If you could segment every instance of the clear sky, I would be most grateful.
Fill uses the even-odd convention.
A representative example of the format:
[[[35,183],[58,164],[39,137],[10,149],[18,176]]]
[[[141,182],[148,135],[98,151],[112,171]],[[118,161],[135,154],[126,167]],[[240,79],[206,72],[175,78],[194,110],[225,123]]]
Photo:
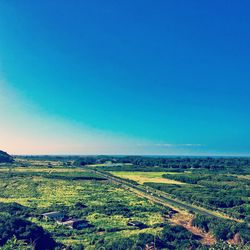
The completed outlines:
[[[0,0],[0,149],[22,154],[180,154],[189,155],[250,155],[250,4],[248,0],[236,1],[228,0],[191,1],[162,0],[156,1],[142,0],[124,1],[106,0],[44,1],[23,0]]]

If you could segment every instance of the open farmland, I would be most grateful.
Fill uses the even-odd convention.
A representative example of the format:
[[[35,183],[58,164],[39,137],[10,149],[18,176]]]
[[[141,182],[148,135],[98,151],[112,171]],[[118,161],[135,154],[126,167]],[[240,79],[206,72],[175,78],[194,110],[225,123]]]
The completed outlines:
[[[205,203],[196,203],[195,196],[206,198],[208,194],[215,201],[218,189],[212,188],[216,179],[223,187],[230,186],[223,194],[227,198],[231,197],[231,191],[240,190],[247,192],[248,179],[244,178],[245,174],[239,174],[234,170],[231,175],[223,169],[215,175],[212,170],[202,169],[184,169],[176,168],[172,169],[167,166],[166,171],[152,171],[165,168],[161,166],[147,166],[147,172],[139,171],[137,166],[131,163],[122,162],[123,158],[116,158],[114,163],[102,163],[102,158],[86,157],[83,164],[77,159],[58,157],[43,157],[27,157],[17,158],[13,164],[8,163],[0,165],[0,236],[0,247],[17,244],[20,250],[33,249],[29,242],[36,242],[37,234],[41,235],[42,240],[35,249],[63,249],[67,247],[71,249],[85,249],[94,250],[103,247],[110,250],[123,249],[145,249],[147,244],[155,246],[159,249],[208,249],[226,249],[231,244],[231,249],[237,249],[237,245],[242,249],[246,249],[249,239],[249,230],[246,224],[247,217],[238,219],[221,216],[219,209],[215,206],[215,211],[209,210]],[[43,213],[54,212],[62,214],[67,222],[73,220],[79,220],[86,221],[87,226],[79,229],[72,228],[53,219],[45,219]],[[239,205],[241,214],[245,211],[241,209],[247,206],[247,198],[242,197],[246,203]],[[121,170],[125,167],[126,171],[110,171],[110,167]],[[47,248],[41,247],[42,242],[48,242]],[[25,225],[21,230],[15,225]],[[148,161],[145,156],[142,162]],[[129,171],[128,167],[137,171]],[[223,209],[225,213],[231,210]],[[12,247],[3,250],[16,249]],[[210,190],[206,191],[210,184]],[[24,244],[24,248],[19,247]],[[24,234],[20,233],[24,230]]]
[[[126,181],[132,180],[131,184],[137,189],[143,189],[147,190],[149,186],[153,196],[167,197],[168,202],[184,202],[187,211],[189,210],[197,214],[197,219],[194,219],[193,225],[207,232],[210,232],[218,239],[226,240],[231,243],[238,240],[232,239],[232,235],[241,235],[245,241],[249,241],[249,214],[250,210],[249,201],[250,192],[249,179],[249,159],[241,158],[180,158],[156,158],[131,157],[130,162],[135,164],[130,166],[107,166],[102,168],[101,171],[106,171],[112,175],[123,179]],[[209,212],[206,215],[203,211]],[[145,172],[141,170],[145,169]]]
[[[163,175],[166,174],[176,174],[172,172],[168,173],[169,172],[131,172],[125,171],[127,172],[117,171],[111,171],[110,173],[115,176],[128,179],[133,180],[141,184],[143,184],[146,182],[164,183],[169,184],[177,184],[181,185],[184,184],[185,186],[185,183],[178,181],[173,180],[171,179],[163,178]]]
[[[61,249],[64,246],[72,247],[72,249],[77,249],[83,246],[86,249],[98,249],[101,247],[108,249],[117,249],[117,244],[121,246],[124,245],[124,249],[132,249],[137,246],[144,247],[156,237],[161,237],[174,227],[171,222],[166,220],[166,216],[173,211],[169,208],[157,205],[147,199],[140,197],[133,193],[85,169],[72,167],[67,168],[59,164],[53,167],[49,166],[40,166],[40,162],[39,167],[30,165],[28,167],[2,166],[0,169],[0,226],[6,227],[5,222],[14,218],[19,218],[35,226],[41,227],[56,243]],[[59,224],[53,220],[45,220],[41,214],[54,211],[58,211],[70,218],[84,219],[88,221],[89,227],[80,230],[71,229]],[[194,235],[181,226],[183,243],[176,238],[176,242],[170,244],[173,249],[177,249],[177,245],[183,244],[184,249],[190,244],[199,246],[199,236]],[[127,223],[133,221],[139,222],[142,226],[132,226]],[[2,237],[0,244],[7,241]],[[174,230],[172,234],[174,238]],[[163,247],[165,243],[161,243]]]

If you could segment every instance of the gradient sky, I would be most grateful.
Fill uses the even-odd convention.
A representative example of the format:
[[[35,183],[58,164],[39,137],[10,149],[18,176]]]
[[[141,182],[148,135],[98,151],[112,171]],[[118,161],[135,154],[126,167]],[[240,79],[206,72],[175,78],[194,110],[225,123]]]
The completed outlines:
[[[173,154],[186,155],[250,155],[250,2],[246,0],[238,1],[226,0],[216,1],[136,0],[132,1],[98,0],[74,1],[62,0],[58,1],[2,0],[0,4],[0,148],[14,154]]]

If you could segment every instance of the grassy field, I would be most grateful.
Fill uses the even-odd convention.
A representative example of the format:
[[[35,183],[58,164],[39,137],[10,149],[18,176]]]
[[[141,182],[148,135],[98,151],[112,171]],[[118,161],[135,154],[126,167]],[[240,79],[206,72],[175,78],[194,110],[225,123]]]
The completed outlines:
[[[58,168],[48,168],[42,167],[38,168],[30,167],[17,167],[15,168],[11,168],[11,170],[13,173],[18,172],[28,173],[27,172],[35,173],[33,172],[38,173],[62,173],[66,172],[70,173],[71,172],[86,173],[86,170],[81,168],[66,168],[62,167]],[[10,171],[10,168],[0,168],[0,172],[6,172]]]
[[[173,180],[161,177],[164,175],[162,174],[176,174],[172,172],[131,172],[113,171],[110,172],[110,173],[121,178],[124,178],[136,181],[141,184],[143,184],[146,182],[164,183],[167,184],[174,184],[185,185],[185,183],[178,181]]]
[[[106,249],[138,249],[130,246],[139,246],[144,249],[148,240],[158,238],[158,249],[189,249],[191,245],[195,250],[203,242],[212,242],[205,239],[212,237],[214,243],[216,239],[230,240],[240,230],[242,236],[245,240],[248,233],[247,229],[240,225],[233,224],[226,236],[220,236],[229,226],[225,224],[220,230],[219,226],[223,223],[229,223],[223,220],[216,224],[217,219],[213,221],[211,216],[205,216],[210,226],[209,232],[203,233],[201,228],[194,228],[191,224],[196,215],[192,214],[188,208],[185,214],[185,221],[178,215],[183,215],[182,211],[176,214],[167,206],[163,206],[158,202],[154,203],[151,193],[149,197],[134,193],[121,183],[112,181],[108,176],[94,171],[90,166],[80,167],[76,164],[72,164],[68,161],[34,160],[28,160],[24,159],[13,164],[1,164],[0,169],[0,242],[7,230],[1,232],[1,228],[7,228],[13,219],[20,218],[32,224],[32,228],[40,225],[56,242],[72,249],[82,249],[81,245],[86,249],[92,250],[102,247]],[[203,174],[185,170],[181,172],[171,171],[154,172],[130,171],[110,171],[111,175],[132,180],[145,185],[149,185],[179,199],[195,205],[194,197],[203,198],[225,188],[229,187],[218,201],[223,201],[223,197],[233,201],[242,202],[225,195],[233,191],[243,196],[248,184],[248,179],[237,179],[226,174],[220,175]],[[90,226],[79,230],[73,229],[60,225],[54,221],[45,220],[41,215],[52,211],[59,211],[69,218],[82,219],[87,220]],[[131,220],[143,223],[143,228],[127,225]],[[238,204],[236,208],[247,209],[247,204]],[[239,212],[234,207],[230,208],[234,214]],[[182,226],[176,228],[173,223]],[[121,248],[125,244],[131,245]],[[183,199],[188,196],[188,200]],[[171,207],[176,210],[176,206]],[[216,197],[212,197],[214,201]]]
[[[199,206],[203,208],[220,212],[227,215],[232,218],[249,223],[250,219],[249,214],[250,209],[249,202],[249,196],[250,192],[249,185],[249,175],[230,174],[217,171],[216,174],[214,172],[205,170],[186,171],[182,173],[172,172],[160,172],[118,171],[108,171],[113,175],[125,179],[129,179],[137,182],[165,192],[173,198],[176,198],[190,204]]]
[[[56,241],[70,246],[78,244],[83,244],[86,249],[95,249],[96,240],[113,241],[122,237],[132,237],[142,233],[159,234],[162,228],[156,225],[163,223],[162,208],[153,204],[149,201],[104,180],[92,179],[94,180],[77,180],[67,179],[77,175],[81,177],[95,177],[93,174],[81,169],[73,169],[59,168],[55,169],[41,168],[14,168],[9,178],[8,168],[1,168],[0,173],[0,201],[5,203],[16,202],[34,211],[29,220],[49,231]],[[40,216],[42,213],[50,211],[65,211],[69,216],[82,218],[88,220],[93,227],[81,230],[70,230],[56,223],[43,220]],[[141,230],[127,225],[129,220],[136,220],[146,224],[149,227]],[[76,208],[75,203],[85,204],[86,208],[82,209]],[[55,173],[56,178],[52,178]],[[99,235],[98,239],[95,238]]]

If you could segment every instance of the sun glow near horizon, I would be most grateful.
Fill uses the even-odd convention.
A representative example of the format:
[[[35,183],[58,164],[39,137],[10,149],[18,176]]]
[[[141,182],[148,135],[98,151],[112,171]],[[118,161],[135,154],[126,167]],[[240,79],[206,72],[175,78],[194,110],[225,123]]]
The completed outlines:
[[[33,105],[24,100],[21,93],[19,93],[9,86],[3,78],[0,82],[0,91],[1,95],[0,104],[1,113],[0,148],[4,149],[12,154],[150,154],[154,153],[173,154],[185,153],[185,150],[176,150],[179,145],[170,144],[163,144],[161,145],[145,139],[128,137],[129,136],[115,134],[107,131],[102,131],[88,127],[73,121],[66,121],[59,117],[48,115],[43,112]],[[192,144],[180,145],[179,147],[191,146]],[[165,149],[159,151],[159,148]],[[167,149],[166,151],[166,145],[168,145]]]
[[[1,113],[0,148],[16,155],[47,155],[51,154],[62,155],[94,155],[98,154],[129,155],[208,155],[231,155],[226,153],[207,152],[206,145],[188,143],[184,144],[168,143],[161,143],[143,138],[137,138],[119,134],[112,133],[109,131],[102,131],[73,121],[67,120],[47,114],[25,99],[20,92],[9,86],[3,78],[0,82],[0,91],[1,95],[0,104]]]
[[[19,94],[9,87],[5,80],[0,80],[0,91],[1,95],[0,104],[1,113],[0,148],[5,149],[13,154],[72,154],[109,153],[113,152],[114,147],[125,146],[129,143],[129,139],[106,132],[101,131],[85,126],[85,127],[72,121],[66,121],[59,117],[48,115],[43,112],[29,103],[24,101]]]

